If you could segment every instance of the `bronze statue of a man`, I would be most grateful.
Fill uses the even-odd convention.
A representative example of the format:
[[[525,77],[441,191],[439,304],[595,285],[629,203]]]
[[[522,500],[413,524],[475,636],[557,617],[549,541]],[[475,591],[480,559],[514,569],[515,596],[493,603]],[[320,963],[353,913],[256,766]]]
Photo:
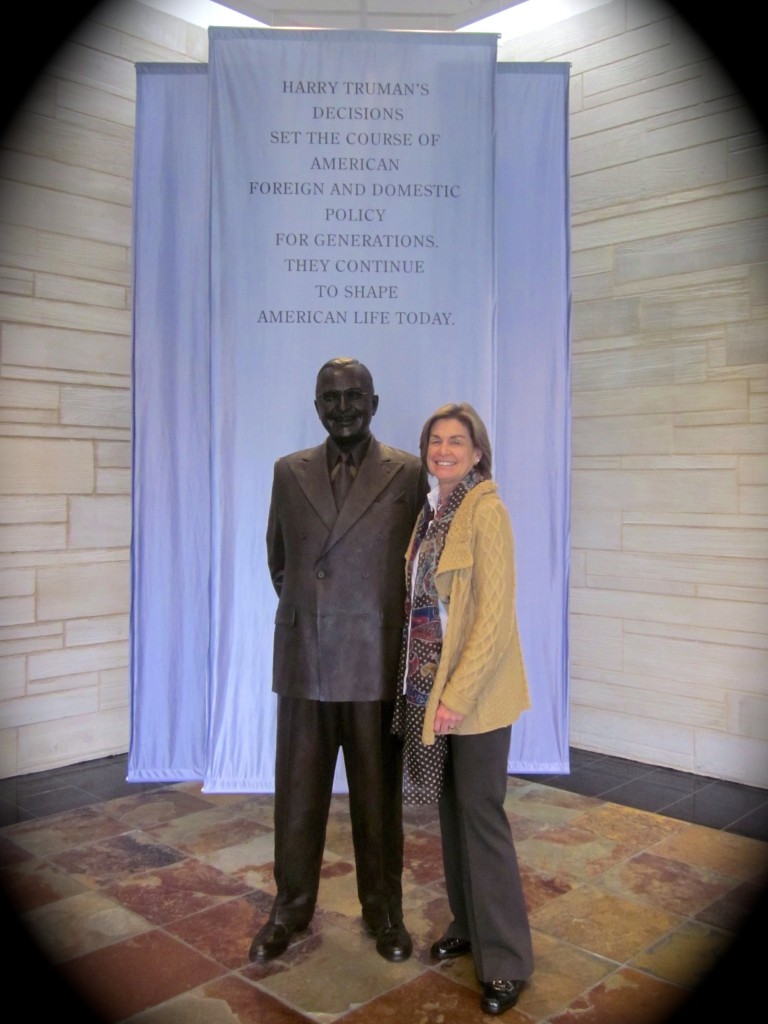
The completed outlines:
[[[328,436],[324,444],[282,457],[276,462],[267,534],[268,565],[279,600],[275,619],[273,689],[278,696],[275,795],[275,877],[277,893],[269,919],[252,940],[251,959],[265,961],[284,953],[293,935],[306,929],[315,911],[334,774],[339,748],[343,751],[348,786],[358,888],[364,926],[375,939],[378,953],[392,962],[408,959],[413,947],[402,917],[403,846],[400,743],[391,733],[404,609],[404,553],[429,485],[420,458],[377,442],[369,428],[379,404],[369,369],[353,358],[334,358],[322,366],[317,377],[315,407]]]

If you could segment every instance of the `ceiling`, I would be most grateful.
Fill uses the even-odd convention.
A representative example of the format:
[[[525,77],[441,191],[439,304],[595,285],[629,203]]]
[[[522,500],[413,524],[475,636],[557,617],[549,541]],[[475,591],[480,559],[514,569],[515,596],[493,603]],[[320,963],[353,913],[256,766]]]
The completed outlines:
[[[281,0],[216,0],[219,4],[273,27],[305,27],[383,30],[417,30],[452,31],[514,6],[523,0]]]

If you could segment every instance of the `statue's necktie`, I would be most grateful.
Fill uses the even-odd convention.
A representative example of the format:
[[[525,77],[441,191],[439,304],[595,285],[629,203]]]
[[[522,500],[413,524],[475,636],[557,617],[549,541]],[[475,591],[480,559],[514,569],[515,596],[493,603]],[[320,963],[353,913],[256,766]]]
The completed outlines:
[[[354,470],[351,454],[347,453],[342,455],[334,468],[332,480],[333,491],[336,504],[337,510],[341,509],[345,499],[354,479]]]

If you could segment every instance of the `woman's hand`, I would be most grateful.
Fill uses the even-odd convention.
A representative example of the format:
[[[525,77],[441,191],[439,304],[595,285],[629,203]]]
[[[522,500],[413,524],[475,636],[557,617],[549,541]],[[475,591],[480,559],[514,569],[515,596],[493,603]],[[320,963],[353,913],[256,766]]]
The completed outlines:
[[[460,724],[465,716],[453,712],[441,702],[438,707],[435,717],[434,724],[434,731],[436,735],[441,734],[450,735]]]

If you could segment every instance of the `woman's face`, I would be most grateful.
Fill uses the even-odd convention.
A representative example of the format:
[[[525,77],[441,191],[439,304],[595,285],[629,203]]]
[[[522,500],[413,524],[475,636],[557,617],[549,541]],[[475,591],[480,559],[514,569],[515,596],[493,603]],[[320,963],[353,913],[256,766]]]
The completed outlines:
[[[427,467],[430,474],[437,479],[442,494],[446,495],[458,484],[481,457],[481,450],[473,445],[468,429],[460,420],[453,418],[435,420],[431,427],[427,449]]]

